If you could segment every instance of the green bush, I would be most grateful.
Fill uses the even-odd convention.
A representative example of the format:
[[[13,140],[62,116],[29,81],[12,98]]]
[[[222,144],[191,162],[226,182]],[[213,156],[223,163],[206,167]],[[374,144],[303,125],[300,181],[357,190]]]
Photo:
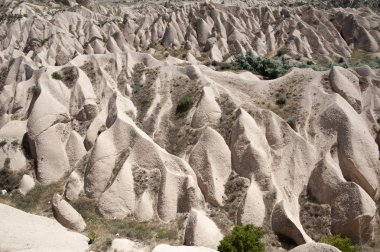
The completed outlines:
[[[296,130],[297,122],[297,118],[295,117],[291,117],[287,122],[292,129],[295,130]]]
[[[179,101],[177,107],[176,112],[179,113],[185,112],[190,109],[193,103],[192,97],[185,95],[186,96],[182,96]]]
[[[363,58],[363,57],[358,59],[354,58],[348,63],[344,62],[340,63],[329,63],[325,65],[315,65],[311,62],[306,62],[290,63],[282,57],[270,58],[262,56],[255,56],[250,49],[245,55],[241,54],[235,57],[235,59],[232,65],[235,70],[247,70],[263,76],[269,79],[274,79],[282,76],[286,74],[290,69],[294,67],[301,68],[310,68],[316,71],[326,71],[330,69],[334,66],[340,66],[344,68],[357,67],[367,65],[373,69],[377,69],[380,68],[380,58],[373,59]]]
[[[326,236],[322,238],[322,242],[333,246],[337,248],[343,252],[356,252],[357,250],[356,246],[353,243],[350,238],[346,237],[342,237],[339,235],[332,235],[330,236]]]
[[[290,68],[288,64],[281,58],[277,59],[273,59],[265,57],[259,56],[254,56],[253,52],[250,49],[245,56],[241,54],[236,58],[234,64],[233,64],[235,69],[249,70],[269,78],[270,79],[274,79],[280,77],[285,74]]]
[[[52,78],[56,80],[61,80],[62,78],[62,77],[58,72],[54,72],[52,75]]]
[[[287,99],[286,95],[285,95],[282,93],[278,93],[276,96],[276,104],[280,106],[282,106],[286,104]]]
[[[261,228],[254,227],[254,226],[249,224],[244,226],[235,226],[230,235],[225,236],[218,247],[218,251],[225,252],[246,252],[250,251],[255,252],[264,252],[265,248],[264,244],[261,240],[264,234]]]

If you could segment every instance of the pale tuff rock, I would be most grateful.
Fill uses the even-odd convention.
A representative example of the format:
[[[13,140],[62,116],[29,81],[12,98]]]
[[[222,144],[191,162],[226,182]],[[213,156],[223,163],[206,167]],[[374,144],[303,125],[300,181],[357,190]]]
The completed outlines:
[[[192,121],[192,127],[199,128],[209,124],[214,125],[218,122],[221,116],[221,110],[218,104],[215,99],[216,98],[214,92],[211,87],[204,87],[202,97],[193,116]]]
[[[198,246],[173,246],[162,244],[160,244],[153,249],[152,252],[214,252],[218,251],[210,248],[209,248]]]
[[[186,243],[215,248],[223,235],[204,212],[234,203],[231,220],[236,224],[255,224],[286,236],[299,244],[313,242],[303,227],[301,197],[305,189],[320,203],[331,205],[333,233],[346,235],[355,240],[371,240],[376,210],[375,202],[379,185],[379,150],[380,72],[366,67],[343,69],[339,67],[323,72],[295,68],[281,78],[266,81],[250,72],[215,71],[216,66],[207,67],[204,63],[225,59],[230,63],[233,56],[251,49],[254,55],[283,53],[286,59],[312,60],[316,53],[325,61],[347,60],[360,49],[376,52],[380,39],[378,32],[379,15],[368,9],[341,9],[319,10],[311,7],[265,6],[258,5],[248,8],[244,4],[234,8],[221,4],[192,2],[181,5],[144,3],[144,8],[123,5],[99,6],[91,1],[81,1],[82,5],[70,8],[57,4],[49,5],[48,12],[38,3],[7,1],[10,5],[3,9],[6,15],[11,14],[13,19],[0,24],[0,33],[7,35],[0,42],[0,168],[8,164],[11,172],[31,174],[33,163],[37,181],[46,184],[65,179],[65,199],[73,203],[86,195],[97,203],[98,211],[107,219],[132,217],[140,221],[174,222],[180,214],[190,214],[185,234]],[[67,202],[57,198],[56,202],[61,208],[66,225],[83,230],[83,221]],[[46,242],[27,233],[23,239],[45,244],[66,248],[60,239],[51,234]],[[190,95],[193,101],[188,111],[178,114],[176,108],[182,95]],[[183,251],[207,249],[158,245],[156,251]],[[286,95],[286,104],[280,106],[275,102],[278,94]],[[244,190],[228,178],[230,174],[239,181],[246,181]],[[88,246],[73,238],[79,251]],[[13,244],[18,230],[10,229]],[[20,188],[26,193],[30,187],[28,183]],[[125,242],[127,249],[135,245]],[[306,244],[306,248],[322,245]],[[15,250],[20,248],[8,247],[4,250]]]
[[[239,207],[237,218],[237,222],[242,225],[251,224],[255,226],[259,227],[263,225],[264,217],[265,219],[266,209],[265,204],[263,200],[263,195],[255,181],[251,181],[251,185],[249,187],[244,199],[242,203]]]
[[[65,186],[65,190],[64,195],[65,198],[70,201],[74,201],[78,199],[81,193],[83,193],[84,184],[82,179],[76,171],[73,171],[68,178],[67,182]]]
[[[337,138],[338,146],[337,154],[342,172],[342,173],[345,178],[357,183],[373,198],[378,187],[379,161],[379,153],[374,139],[371,135],[368,129],[353,108],[343,99],[336,95],[332,95],[332,102],[326,104],[321,115],[320,124],[326,130],[332,130]],[[363,148],[367,150],[365,156],[362,155]]]
[[[360,114],[362,110],[362,104],[361,93],[359,84],[359,80],[354,74],[347,70],[343,68],[335,66],[330,72],[330,80],[333,90],[339,94],[346,99],[349,104]]]
[[[373,231],[373,225],[376,212],[376,204],[364,190],[356,184],[351,182],[340,186],[337,196],[331,204],[332,212],[332,232],[341,234],[350,238],[357,242],[365,242],[372,239]]]
[[[298,244],[301,244],[312,241],[310,237],[306,234],[298,220],[288,211],[283,201],[276,204],[272,213],[271,225],[274,232],[285,236],[290,238]]]
[[[0,251],[18,251],[22,250],[35,251],[64,251],[83,252],[88,249],[88,238],[80,234],[69,231],[55,220],[40,216],[29,214],[14,208],[1,204],[0,205]]]
[[[75,167],[76,163],[86,155],[86,150],[84,146],[82,137],[75,131],[72,131],[67,141],[66,148],[66,152],[67,154],[70,167]]]
[[[256,180],[262,181],[270,176],[270,148],[266,139],[256,122],[244,109],[240,109],[236,112],[237,116],[237,119],[232,129],[230,146],[231,150],[232,166],[233,169],[242,176],[251,179],[252,176],[256,176]]]
[[[206,216],[205,212],[200,210],[192,209],[188,218],[185,233],[185,245],[190,246],[202,246],[214,249],[216,249],[223,237],[219,229],[213,221]]]
[[[19,191],[22,195],[26,195],[29,191],[33,189],[35,185],[35,183],[34,179],[30,175],[24,174],[19,183]]]
[[[221,206],[223,205],[224,190],[224,186],[228,179],[229,175],[231,172],[231,156],[230,151],[224,140],[216,131],[209,127],[204,129],[204,130],[202,135],[193,149],[190,154],[189,161],[190,166],[193,168],[197,176],[199,186],[205,196],[205,200],[213,204]]]
[[[338,166],[334,161],[331,156],[332,155],[327,154],[324,159],[319,162],[318,163],[312,173],[308,185],[308,189],[313,196],[321,203],[325,204],[329,204],[335,199],[337,190],[341,184],[345,183],[345,180],[341,171]]]
[[[3,126],[0,130],[0,141],[2,142],[2,146],[0,149],[0,165],[2,168],[8,159],[9,161],[8,168],[12,171],[17,172],[25,170],[27,165],[27,161],[25,157],[21,148],[22,143],[26,132],[26,121],[22,121],[14,120],[15,121],[10,121]]]
[[[52,201],[52,205],[54,216],[57,220],[59,222],[64,226],[68,228],[76,231],[81,232],[86,228],[86,224],[84,220],[80,214],[67,202],[60,195],[56,193],[53,197]]]
[[[301,245],[289,251],[292,252],[340,252],[340,250],[333,246],[327,244],[321,243],[308,243],[303,245]]]
[[[113,239],[111,247],[107,250],[110,252],[148,252],[149,250],[149,249],[142,246],[142,245],[127,239]]]

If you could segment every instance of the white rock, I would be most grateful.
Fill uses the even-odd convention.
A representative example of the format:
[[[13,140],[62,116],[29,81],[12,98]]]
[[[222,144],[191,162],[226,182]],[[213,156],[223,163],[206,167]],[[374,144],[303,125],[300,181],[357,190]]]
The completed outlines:
[[[40,216],[30,214],[0,203],[0,251],[44,251],[61,251],[84,252],[88,250],[88,238],[80,234],[69,231],[57,222],[56,220]]]
[[[194,246],[172,246],[164,244],[159,244],[161,245],[157,245],[152,251],[153,252],[215,252],[218,250],[211,249],[206,247]]]
[[[185,245],[190,246],[203,246],[209,248],[216,249],[223,237],[219,229],[216,225],[212,220],[208,218],[204,212],[200,210],[193,209],[190,211],[190,215],[187,222],[185,233]]]
[[[86,224],[82,216],[67,202],[58,194],[56,193],[53,197],[52,201],[52,205],[54,216],[57,220],[59,222],[64,226],[70,229],[81,232],[85,230],[86,226]]]
[[[142,245],[127,239],[114,239],[111,246],[108,250],[108,252],[148,252],[149,250],[149,249],[142,246]]]
[[[290,252],[340,252],[340,250],[333,246],[327,244],[321,243],[309,243],[302,245],[295,248],[289,251]]]
[[[29,191],[33,189],[35,185],[35,183],[34,179],[30,175],[24,174],[21,180],[20,181],[19,187],[19,191],[22,195],[26,195]]]
[[[203,132],[202,135],[193,149],[190,154],[189,161],[190,166],[193,168],[197,176],[199,185],[207,201],[215,205],[223,206],[224,186],[231,172],[231,154],[229,149],[222,136],[217,132],[208,126]]]

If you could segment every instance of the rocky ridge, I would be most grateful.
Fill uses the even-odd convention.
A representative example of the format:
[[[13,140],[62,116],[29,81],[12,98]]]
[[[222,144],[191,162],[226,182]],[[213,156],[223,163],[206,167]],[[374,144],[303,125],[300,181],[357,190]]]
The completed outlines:
[[[369,8],[320,10],[310,7],[227,7],[220,3],[150,4],[131,6],[106,6],[83,2],[45,3],[39,2],[5,1],[1,9],[3,18],[0,27],[0,164],[13,173],[22,174],[24,183],[19,190],[23,195],[51,184],[63,182],[59,192],[51,198],[54,216],[65,227],[79,231],[86,230],[86,218],[80,215],[81,208],[73,209],[84,200],[95,202],[96,210],[104,219],[115,220],[135,219],[140,222],[172,223],[185,216],[179,237],[184,244],[216,249],[219,241],[233,224],[252,224],[263,227],[268,232],[267,243],[274,251],[283,245],[276,236],[286,237],[298,245],[308,243],[310,248],[323,235],[332,233],[347,236],[359,243],[377,246],[373,241],[377,223],[379,175],[379,99],[380,71],[366,66],[348,69],[336,67],[324,72],[295,68],[283,77],[273,80],[265,80],[249,72],[218,71],[201,63],[230,61],[232,56],[250,50],[259,55],[282,55],[294,60],[321,61],[350,60],[359,54],[371,58],[379,55],[380,31],[380,16]],[[64,234],[76,241],[78,252],[87,249],[88,239],[78,234]],[[314,210],[330,226],[327,230],[319,223],[310,221],[307,214]],[[49,249],[51,245],[37,237],[29,249]],[[15,249],[11,239],[0,236],[0,243],[5,249]],[[9,211],[17,211],[21,219],[26,214],[0,204],[0,214],[6,216]],[[1,201],[12,205],[13,190],[9,196],[1,196]],[[286,103],[280,106],[275,101],[280,94],[286,97]],[[227,226],[222,226],[218,218],[228,218]],[[164,251],[166,245],[160,245],[153,251]],[[296,120],[293,129],[288,120]],[[60,230],[62,226],[46,223]],[[120,241],[108,245],[117,247]]]

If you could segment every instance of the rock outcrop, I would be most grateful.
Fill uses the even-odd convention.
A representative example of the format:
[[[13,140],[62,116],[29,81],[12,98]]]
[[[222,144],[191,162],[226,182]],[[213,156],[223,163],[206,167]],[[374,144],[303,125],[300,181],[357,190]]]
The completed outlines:
[[[301,245],[289,251],[292,252],[340,252],[340,250],[333,246],[327,244],[319,243],[308,243],[303,245]]]
[[[22,195],[26,195],[29,191],[33,189],[35,185],[35,183],[34,179],[30,175],[24,174],[19,183],[19,191]]]
[[[84,220],[80,214],[67,202],[58,194],[54,194],[52,201],[52,205],[54,216],[57,220],[60,223],[64,226],[70,229],[80,232],[84,231],[86,227],[86,224]]]
[[[6,205],[0,204],[0,251],[18,251],[22,250],[35,251],[70,251],[83,252],[88,249],[88,238],[80,234],[69,231],[57,222],[55,220],[40,216],[30,214],[8,206]]]
[[[203,211],[192,209],[189,216],[186,227],[185,234],[185,245],[190,246],[201,246],[216,249],[223,237],[219,229],[213,221],[207,217]]]
[[[168,3],[151,2],[110,5],[100,5],[91,1],[12,1],[6,0],[0,10],[0,173],[12,182],[12,191],[27,194],[36,182],[42,188],[65,183],[64,198],[56,194],[52,201],[54,215],[61,225],[82,232],[87,225],[71,205],[88,199],[97,206],[92,209],[107,219],[133,219],[140,222],[179,223],[187,217],[182,243],[206,248],[156,246],[155,251],[216,249],[223,236],[236,224],[252,224],[286,237],[308,249],[332,249],[312,241],[310,222],[304,221],[305,198],[331,210],[326,229],[333,234],[339,234],[364,243],[373,239],[378,209],[380,124],[380,70],[364,66],[346,69],[336,66],[327,71],[294,68],[280,78],[268,80],[249,71],[228,71],[234,56],[252,50],[253,55],[277,55],[290,62],[349,62],[353,56],[371,60],[378,55],[380,14],[367,8],[331,8],[327,10],[306,6],[278,6],[279,1],[219,1]],[[0,205],[5,217],[14,210],[16,217],[0,218],[0,230],[5,236],[0,235],[0,250],[39,249],[51,250],[55,243],[58,250],[82,251],[88,248],[86,237],[65,231],[53,220],[40,219],[42,223],[30,228],[28,223],[16,224],[30,216],[17,210]],[[135,249],[135,244],[122,240],[114,240],[113,249]],[[20,237],[20,246],[15,243],[18,232],[26,237]],[[4,202],[14,201],[14,197],[4,196]],[[32,224],[41,218],[32,216]]]

